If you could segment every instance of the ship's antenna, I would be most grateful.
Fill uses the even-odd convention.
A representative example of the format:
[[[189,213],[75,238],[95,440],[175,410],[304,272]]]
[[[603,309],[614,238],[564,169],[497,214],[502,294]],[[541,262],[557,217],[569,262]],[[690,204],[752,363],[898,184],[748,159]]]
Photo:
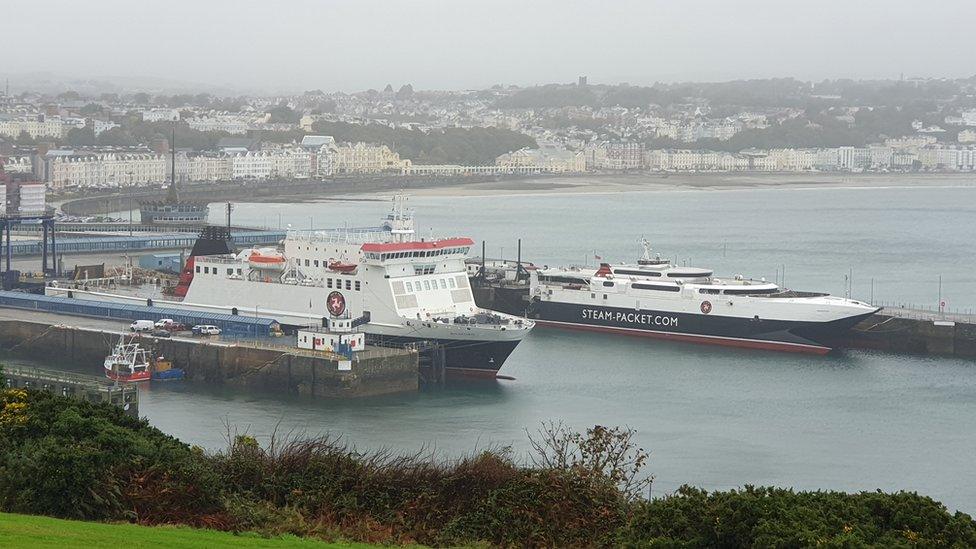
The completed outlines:
[[[650,244],[643,235],[642,235],[639,241],[643,251],[640,259],[650,261],[651,257],[650,258],[651,251]]]

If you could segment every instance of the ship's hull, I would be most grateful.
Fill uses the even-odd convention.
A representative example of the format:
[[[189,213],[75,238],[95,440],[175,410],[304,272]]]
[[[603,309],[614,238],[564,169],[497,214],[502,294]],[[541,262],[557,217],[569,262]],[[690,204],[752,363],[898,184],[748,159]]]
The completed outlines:
[[[755,349],[814,354],[825,354],[831,350],[829,343],[866,318],[872,315],[874,311],[854,315],[830,321],[777,320],[653,310],[639,310],[547,301],[532,303],[529,315],[538,325],[698,343]]]
[[[449,378],[463,378],[494,379],[498,371],[519,343],[519,340],[507,341],[482,341],[447,339],[437,339],[433,340],[399,336],[370,336],[369,340],[398,345],[429,342],[445,348],[445,369]]]

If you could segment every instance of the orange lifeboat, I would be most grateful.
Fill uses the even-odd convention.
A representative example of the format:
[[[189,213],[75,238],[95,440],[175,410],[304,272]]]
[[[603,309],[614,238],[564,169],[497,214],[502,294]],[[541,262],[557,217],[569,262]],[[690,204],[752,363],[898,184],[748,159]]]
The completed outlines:
[[[327,265],[330,270],[342,273],[350,273],[356,270],[357,266],[356,264],[340,262],[341,261],[332,261]]]
[[[282,254],[274,250],[260,250],[256,249],[251,252],[248,258],[249,263],[251,268],[265,270],[284,270],[286,259]]]

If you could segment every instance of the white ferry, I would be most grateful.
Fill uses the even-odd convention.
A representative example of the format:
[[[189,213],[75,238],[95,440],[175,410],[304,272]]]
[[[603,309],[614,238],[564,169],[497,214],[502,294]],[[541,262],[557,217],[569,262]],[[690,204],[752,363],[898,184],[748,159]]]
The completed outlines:
[[[362,322],[362,328],[372,342],[409,343],[429,340],[445,346],[447,373],[491,378],[535,324],[531,320],[479,308],[475,305],[464,263],[473,243],[470,238],[416,239],[412,213],[404,209],[403,196],[394,198],[394,208],[382,227],[370,229],[339,229],[327,231],[288,231],[282,248],[247,249],[238,253],[194,256],[175,294],[185,296],[181,301],[153,300],[156,306],[274,318],[285,327],[304,327],[324,324],[325,318],[347,315]],[[75,298],[145,304],[147,297],[72,289]],[[68,288],[47,287],[47,295],[67,295]]]
[[[865,303],[821,293],[791,291],[764,280],[751,280],[738,275],[730,278],[716,278],[711,270],[673,265],[668,259],[652,258],[647,242],[642,240],[644,254],[637,264],[612,265],[604,263],[597,269],[575,268],[545,268],[531,271],[528,317],[543,325],[749,348],[820,354],[830,352],[829,342],[881,309]]]

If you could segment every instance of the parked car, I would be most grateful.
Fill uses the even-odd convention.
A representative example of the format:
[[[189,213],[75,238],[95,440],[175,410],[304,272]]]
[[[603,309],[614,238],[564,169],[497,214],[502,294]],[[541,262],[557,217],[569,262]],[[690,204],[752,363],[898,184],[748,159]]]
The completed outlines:
[[[219,328],[213,325],[197,325],[192,328],[193,334],[198,335],[218,335],[222,332]]]
[[[184,325],[171,319],[161,319],[154,324],[157,329],[164,329],[173,332],[183,331],[187,328]]]
[[[151,320],[136,320],[130,324],[130,331],[137,332],[151,332],[155,327],[155,323]]]
[[[152,336],[160,338],[171,338],[171,332],[164,328],[158,328],[152,331]]]

